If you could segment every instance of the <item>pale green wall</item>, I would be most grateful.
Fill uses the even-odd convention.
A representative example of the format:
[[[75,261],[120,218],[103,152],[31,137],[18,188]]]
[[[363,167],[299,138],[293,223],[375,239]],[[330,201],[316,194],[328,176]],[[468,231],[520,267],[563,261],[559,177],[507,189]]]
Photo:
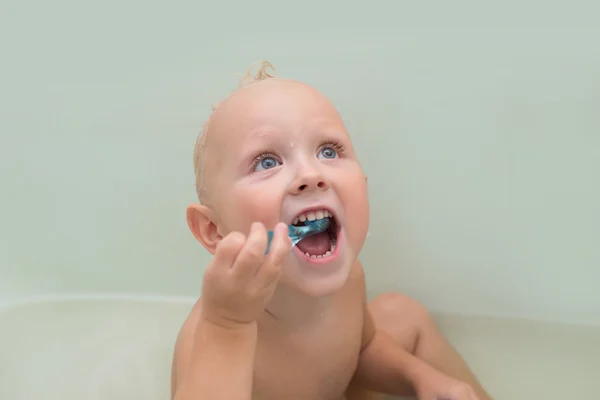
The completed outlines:
[[[211,104],[228,94],[250,62],[263,58],[271,59],[282,75],[307,81],[330,95],[344,115],[370,179],[373,224],[363,257],[372,294],[387,289],[403,290],[439,310],[600,323],[600,49],[599,6],[592,1],[550,6],[545,2],[505,2],[493,9],[444,1],[442,5],[371,1],[350,9],[341,1],[319,5],[302,2],[285,11],[282,2],[246,2],[217,6],[218,2],[161,3],[110,0],[96,3],[63,0],[4,3],[0,15],[0,191],[0,300],[50,293],[100,291],[197,295],[208,256],[193,240],[185,223],[185,205],[195,200],[191,159],[193,142]]]

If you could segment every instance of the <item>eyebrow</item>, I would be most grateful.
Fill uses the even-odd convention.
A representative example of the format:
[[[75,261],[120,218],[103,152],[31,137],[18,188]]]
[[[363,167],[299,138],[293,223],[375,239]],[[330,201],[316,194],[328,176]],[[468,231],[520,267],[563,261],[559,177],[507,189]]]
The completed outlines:
[[[258,155],[257,152],[262,151],[269,151],[268,147],[277,146],[281,141],[281,130],[261,127],[261,128],[254,129],[248,132],[243,141],[242,157],[239,164],[244,165],[253,160],[252,159]]]
[[[247,164],[261,151],[273,151],[275,150],[268,147],[276,147],[284,144],[282,137],[286,133],[282,130],[272,126],[261,126],[247,131],[243,144],[241,164]],[[341,135],[346,136],[345,132],[333,124],[326,123],[324,124],[313,124],[316,126],[308,128],[312,131],[318,132],[326,138],[333,139]]]

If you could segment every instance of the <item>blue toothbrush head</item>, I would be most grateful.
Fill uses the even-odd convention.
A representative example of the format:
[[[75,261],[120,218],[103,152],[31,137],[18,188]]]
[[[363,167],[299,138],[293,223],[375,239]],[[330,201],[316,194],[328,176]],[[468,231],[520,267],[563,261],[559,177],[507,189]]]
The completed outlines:
[[[288,234],[292,241],[292,247],[294,246],[301,240],[308,236],[316,234],[323,232],[327,230],[330,224],[329,218],[324,218],[319,220],[305,221],[305,226],[300,226],[288,225]],[[273,238],[273,231],[268,231],[268,243],[266,252],[268,252],[270,247],[271,242]]]
[[[322,219],[311,221],[306,221],[304,224],[310,228],[311,234],[314,233],[319,233],[324,231],[328,228],[330,223],[328,218],[324,218]]]
[[[297,226],[289,225],[289,235],[292,239],[294,245],[306,237],[312,235],[320,233],[326,231],[330,224],[329,219],[326,218],[317,220],[310,221],[306,221],[304,226]]]

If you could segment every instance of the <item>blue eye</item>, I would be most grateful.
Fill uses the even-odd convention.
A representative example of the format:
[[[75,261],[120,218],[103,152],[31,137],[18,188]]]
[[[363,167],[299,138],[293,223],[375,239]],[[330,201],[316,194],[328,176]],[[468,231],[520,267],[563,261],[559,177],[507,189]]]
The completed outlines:
[[[337,157],[337,151],[335,150],[331,147],[325,147],[321,149],[319,155],[323,157],[323,158],[332,159]]]
[[[275,158],[270,156],[263,157],[257,164],[254,171],[258,171],[262,169],[270,169],[275,167],[279,165],[279,163]]]

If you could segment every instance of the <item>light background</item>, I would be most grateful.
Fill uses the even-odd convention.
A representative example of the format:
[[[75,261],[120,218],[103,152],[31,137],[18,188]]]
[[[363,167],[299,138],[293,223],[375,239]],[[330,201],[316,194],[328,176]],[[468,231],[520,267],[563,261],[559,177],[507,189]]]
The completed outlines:
[[[273,62],[281,75],[310,83],[330,97],[344,116],[369,179],[373,221],[362,258],[371,294],[394,289],[413,295],[434,310],[595,324],[600,324],[600,30],[597,20],[600,2],[563,2],[560,6],[532,0],[494,5],[480,3],[330,2],[176,2],[157,4],[132,0],[95,3],[60,0],[51,2],[10,2],[0,7],[0,303],[42,295],[95,292],[197,296],[208,255],[193,239],[185,222],[185,207],[195,200],[192,160],[193,142],[212,104],[228,94],[251,62],[265,58]]]

